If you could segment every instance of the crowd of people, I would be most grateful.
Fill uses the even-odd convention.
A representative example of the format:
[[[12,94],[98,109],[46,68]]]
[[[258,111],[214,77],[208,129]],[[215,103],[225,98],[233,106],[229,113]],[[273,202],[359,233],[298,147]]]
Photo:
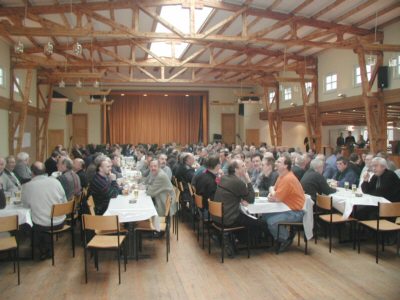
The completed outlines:
[[[284,228],[277,232],[278,223],[284,221],[297,222],[302,220],[304,212],[305,194],[309,194],[314,201],[317,194],[331,194],[336,192],[335,186],[342,187],[346,184],[356,185],[365,193],[384,197],[391,201],[399,201],[400,189],[400,180],[394,171],[396,167],[383,151],[377,154],[367,153],[360,155],[353,153],[347,158],[342,156],[339,148],[328,157],[310,151],[305,153],[293,148],[259,146],[233,145],[229,148],[218,142],[207,145],[200,144],[180,146],[173,143],[160,145],[151,144],[131,145],[101,145],[75,146],[70,153],[59,144],[45,162],[34,162],[31,166],[29,155],[23,152],[16,156],[0,157],[0,194],[21,191],[21,199],[24,206],[31,209],[34,232],[38,235],[37,244],[42,260],[51,257],[48,236],[40,233],[49,229],[51,205],[65,202],[80,194],[85,187],[94,200],[96,214],[104,214],[111,199],[122,193],[123,187],[118,179],[122,177],[121,159],[128,157],[135,161],[136,170],[141,172],[143,180],[147,187],[147,194],[152,197],[158,214],[164,216],[167,196],[175,197],[172,180],[183,183],[182,200],[189,207],[194,207],[189,185],[193,186],[198,194],[203,197],[203,206],[207,216],[207,199],[224,202],[224,226],[244,226],[255,232],[272,236],[280,252],[285,251],[292,243],[293,235]],[[291,211],[266,214],[259,219],[249,216],[241,209],[254,201],[256,192],[270,201],[283,202],[289,207]],[[374,218],[374,211],[369,206],[358,210],[358,218],[365,219]],[[54,221],[54,226],[62,226],[66,218],[61,217]],[[225,242],[231,254],[234,247],[232,239]],[[176,207],[172,206],[171,214],[175,213]]]

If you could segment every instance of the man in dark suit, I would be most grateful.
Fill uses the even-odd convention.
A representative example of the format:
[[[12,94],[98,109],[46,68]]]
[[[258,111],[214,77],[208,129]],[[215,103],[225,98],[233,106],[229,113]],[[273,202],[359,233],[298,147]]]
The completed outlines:
[[[310,169],[306,171],[301,180],[301,184],[305,193],[311,196],[311,197],[315,202],[317,194],[323,194],[327,195],[336,192],[336,189],[330,188],[326,180],[322,175],[324,167],[324,162],[319,159],[313,159],[310,164]]]
[[[57,161],[60,156],[60,154],[57,150],[53,151],[50,157],[45,161],[45,165],[46,171],[49,177],[53,172],[57,172]]]
[[[340,147],[344,145],[345,143],[345,141],[343,137],[343,134],[342,131],[337,139],[336,143],[337,147]]]

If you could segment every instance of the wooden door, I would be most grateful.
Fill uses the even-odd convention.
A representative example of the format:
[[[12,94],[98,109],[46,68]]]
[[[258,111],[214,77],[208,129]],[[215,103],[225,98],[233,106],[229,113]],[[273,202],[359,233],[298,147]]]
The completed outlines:
[[[48,147],[47,149],[47,153],[46,157],[48,157],[52,152],[57,145],[64,145],[64,130],[60,129],[62,130],[48,130],[48,137],[47,142]]]
[[[231,144],[235,143],[236,131],[236,118],[235,114],[221,114],[221,129],[222,139],[224,143],[228,145]]]
[[[258,147],[260,143],[259,138],[260,134],[259,129],[246,129],[246,144],[248,145],[252,145],[252,144]]]
[[[87,114],[73,114],[72,131],[72,145],[78,144],[81,145],[87,145],[88,141],[88,121]]]

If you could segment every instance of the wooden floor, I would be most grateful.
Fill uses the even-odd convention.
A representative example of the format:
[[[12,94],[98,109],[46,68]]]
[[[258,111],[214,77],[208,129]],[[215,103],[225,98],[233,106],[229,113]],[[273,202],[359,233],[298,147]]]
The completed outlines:
[[[118,274],[115,256],[110,253],[100,254],[100,271],[96,271],[91,260],[89,267],[89,284],[84,284],[83,253],[82,248],[78,248],[76,258],[71,257],[69,235],[62,236],[56,244],[56,265],[52,268],[50,260],[39,262],[25,261],[21,262],[21,286],[16,285],[16,276],[13,272],[12,263],[0,261],[0,299],[149,299],[387,299],[400,299],[400,257],[396,256],[395,246],[387,247],[381,257],[379,264],[375,263],[373,244],[363,246],[359,255],[347,244],[338,244],[335,240],[333,251],[329,253],[326,240],[319,241],[318,245],[310,243],[308,256],[303,255],[303,244],[300,249],[295,245],[291,246],[288,252],[277,255],[270,249],[261,249],[253,250],[248,260],[245,251],[232,259],[227,258],[224,264],[220,264],[220,253],[215,246],[211,255],[200,248],[194,234],[187,224],[181,223],[179,241],[172,239],[170,261],[166,264],[164,240],[144,240],[143,253],[149,254],[148,258],[128,262],[127,272],[122,272],[122,284],[118,286]]]

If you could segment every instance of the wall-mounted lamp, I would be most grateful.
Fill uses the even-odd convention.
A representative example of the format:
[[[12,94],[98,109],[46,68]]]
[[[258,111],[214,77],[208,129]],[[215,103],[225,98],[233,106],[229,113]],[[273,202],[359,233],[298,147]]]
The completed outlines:
[[[346,94],[341,93],[340,92],[337,96],[341,98],[345,98],[346,96]]]

